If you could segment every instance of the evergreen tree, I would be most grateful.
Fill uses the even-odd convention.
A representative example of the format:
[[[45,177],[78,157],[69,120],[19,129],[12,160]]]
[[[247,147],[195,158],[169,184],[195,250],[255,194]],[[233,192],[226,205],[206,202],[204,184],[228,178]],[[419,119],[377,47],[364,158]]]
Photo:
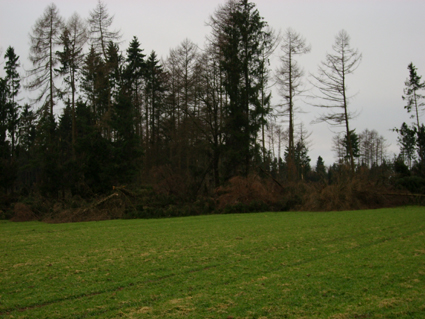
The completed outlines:
[[[399,135],[397,139],[400,146],[400,155],[403,161],[407,162],[409,168],[412,168],[412,163],[415,158],[416,142],[416,133],[417,133],[415,128],[411,128],[404,122],[401,127],[398,131]]]
[[[16,140],[17,133],[19,120],[19,106],[17,102],[17,97],[19,92],[20,86],[20,76],[17,69],[20,65],[18,61],[19,61],[19,56],[16,55],[14,49],[9,46],[4,57],[7,60],[4,68],[6,72],[6,76],[5,79],[7,87],[7,128],[11,142],[11,154],[13,158],[15,156]]]
[[[359,140],[359,138],[355,130],[351,130],[350,133],[350,142],[348,141],[348,137],[346,134],[341,142],[343,147],[345,151],[345,157],[348,161],[350,158],[350,145],[352,150],[352,156],[357,159],[360,155]]]
[[[163,111],[163,106],[164,94],[166,90],[166,75],[161,64],[160,64],[156,54],[153,50],[146,63],[146,68],[145,79],[146,83],[145,88],[145,108],[146,130],[145,137],[147,145],[146,146],[146,151],[150,150],[150,154],[146,153],[146,164],[149,169],[152,160],[158,163],[164,159],[159,157],[160,137],[160,122]]]
[[[91,111],[95,117],[97,124],[105,113],[106,113],[108,101],[108,81],[105,74],[106,70],[105,64],[99,53],[96,52],[92,45],[89,52],[86,56],[82,68],[82,76],[81,87]]]
[[[229,99],[226,109],[226,143],[227,178],[240,174],[246,176],[249,172],[254,150],[258,132],[265,118],[267,111],[260,101],[261,81],[264,69],[261,63],[263,50],[268,47],[271,35],[266,30],[267,24],[261,16],[253,3],[246,0],[234,1],[229,1],[226,6],[216,13],[216,17],[212,19],[213,33],[215,44],[219,51],[220,66],[224,74],[224,87]]]
[[[145,54],[143,54],[143,49],[140,48],[140,44],[137,38],[138,37],[134,37],[130,44],[127,50],[126,64],[123,76],[127,86],[130,91],[131,99],[135,109],[136,133],[137,136],[141,137],[142,133],[142,100],[141,95],[142,87],[141,87],[146,67],[145,59]]]
[[[404,90],[404,94],[405,94],[402,98],[407,101],[407,105],[404,107],[408,113],[414,112],[414,115],[411,117],[416,119],[416,124],[418,130],[420,127],[419,115],[420,111],[424,108],[425,104],[425,96],[419,93],[420,91],[425,89],[425,82],[421,82],[422,77],[417,74],[417,69],[411,62],[408,66],[409,73],[409,77],[405,83],[406,86]]]
[[[321,179],[326,177],[326,168],[322,157],[320,156],[319,156],[316,163],[316,167],[315,169],[316,173],[320,176]]]

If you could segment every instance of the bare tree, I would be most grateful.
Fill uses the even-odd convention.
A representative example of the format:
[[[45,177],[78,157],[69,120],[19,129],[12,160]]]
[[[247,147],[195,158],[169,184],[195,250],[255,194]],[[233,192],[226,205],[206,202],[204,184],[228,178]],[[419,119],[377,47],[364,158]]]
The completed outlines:
[[[29,58],[33,65],[33,69],[28,71],[28,76],[31,78],[26,87],[31,90],[42,89],[35,100],[38,102],[45,98],[46,100],[45,106],[45,111],[48,111],[51,116],[53,116],[54,99],[57,95],[59,91],[54,84],[54,80],[58,73],[54,69],[58,62],[58,59],[55,53],[55,47],[57,47],[60,41],[61,30],[63,23],[62,19],[59,15],[59,11],[55,5],[51,4],[45,11],[42,17],[37,20],[35,25],[32,29],[30,36],[31,45]]]
[[[295,171],[294,152],[295,145],[294,140],[294,118],[295,106],[294,104],[296,97],[303,93],[304,91],[302,80],[304,72],[295,59],[299,55],[305,54],[311,51],[311,46],[307,45],[305,39],[299,34],[290,28],[289,27],[284,35],[281,47],[282,54],[280,55],[281,65],[276,72],[276,79],[279,89],[279,93],[283,100],[283,110],[280,114],[288,117],[289,123],[288,167],[288,178],[291,180],[297,175]]]
[[[379,165],[383,163],[385,159],[388,146],[384,137],[379,135],[376,130],[370,130],[366,129],[359,135],[359,139],[360,157],[361,163],[369,167],[369,169],[373,165]]]
[[[76,125],[75,102],[77,75],[78,70],[81,68],[84,60],[83,48],[88,39],[86,25],[79,15],[75,13],[64,26],[60,39],[60,43],[63,47],[63,52],[56,52],[62,65],[60,72],[64,77],[64,81],[67,86],[67,91],[70,91],[71,95],[72,123],[72,138],[73,152],[75,147],[76,137]]]
[[[93,46],[98,52],[100,51],[103,55],[104,60],[108,59],[107,58],[107,50],[109,42],[115,42],[119,41],[121,37],[120,31],[115,30],[110,32],[110,28],[113,22],[114,17],[109,15],[106,4],[99,0],[95,9],[90,12],[90,17],[88,21],[90,28],[90,39]]]
[[[347,76],[353,73],[357,68],[361,62],[362,56],[357,49],[350,48],[350,38],[348,34],[345,30],[341,30],[335,38],[335,42],[332,47],[334,52],[333,54],[327,53],[326,58],[319,67],[318,75],[312,75],[314,80],[313,84],[319,91],[319,95],[315,96],[320,98],[321,102],[312,105],[332,110],[330,112],[322,115],[318,119],[319,122],[326,122],[331,125],[345,126],[348,143],[349,154],[350,158],[351,168],[353,172],[355,167],[353,149],[351,142],[351,132],[349,122],[355,115],[349,109],[349,102],[352,97],[347,94]]]

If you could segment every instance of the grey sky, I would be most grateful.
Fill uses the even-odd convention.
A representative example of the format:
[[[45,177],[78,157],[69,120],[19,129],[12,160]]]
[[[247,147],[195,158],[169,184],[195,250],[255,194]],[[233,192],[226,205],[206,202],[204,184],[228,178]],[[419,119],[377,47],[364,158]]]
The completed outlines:
[[[360,113],[351,125],[358,133],[367,128],[376,130],[388,140],[390,153],[398,153],[395,133],[389,131],[392,127],[400,127],[403,121],[411,122],[403,107],[404,103],[401,98],[405,81],[408,76],[407,65],[412,61],[417,68],[420,75],[425,75],[425,0],[256,0],[260,13],[274,30],[284,30],[289,27],[302,34],[312,46],[312,52],[299,60],[306,73],[315,73],[320,62],[331,49],[335,36],[341,29],[345,29],[351,37],[351,46],[358,49],[363,55],[363,60],[357,71],[347,79],[351,94],[357,94],[349,106]],[[114,15],[114,28],[120,29],[124,36],[121,50],[125,50],[133,36],[137,36],[147,55],[154,49],[160,57],[166,58],[170,48],[176,48],[186,37],[202,48],[210,29],[205,25],[209,17],[224,0],[105,0],[110,14]],[[29,31],[52,0],[0,0],[0,47],[2,51],[0,63],[3,63],[3,55],[9,45],[14,47],[25,69],[29,69],[31,65],[27,59],[29,51]],[[308,131],[312,132],[310,154],[313,166],[320,154],[328,165],[335,161],[331,148],[333,134],[343,129],[330,128],[325,124],[309,124],[321,110],[309,106],[300,101],[299,104],[306,113],[299,115],[297,121],[302,121]],[[97,0],[53,0],[64,18],[68,18],[75,12],[85,18],[96,5]],[[275,93],[274,103],[279,103],[279,97]],[[2,69],[0,75],[4,74]]]

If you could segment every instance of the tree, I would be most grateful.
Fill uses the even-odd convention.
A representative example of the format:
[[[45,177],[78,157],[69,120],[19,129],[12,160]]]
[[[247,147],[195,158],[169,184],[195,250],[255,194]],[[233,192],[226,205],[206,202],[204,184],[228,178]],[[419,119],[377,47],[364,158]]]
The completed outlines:
[[[412,115],[411,118],[416,118],[416,132],[419,134],[421,127],[419,119],[420,113],[425,107],[425,95],[420,94],[420,91],[425,89],[425,82],[420,83],[422,77],[417,74],[417,68],[411,62],[408,66],[409,73],[409,77],[405,83],[404,96],[401,97],[408,102],[404,107],[410,114],[413,110],[415,115]],[[422,143],[419,143],[418,148],[418,153],[420,157],[420,161],[423,162],[425,161],[424,154],[424,150],[422,150]]]
[[[376,130],[371,130],[365,129],[359,136],[360,162],[361,160],[362,165],[365,165],[370,168],[374,165],[378,165],[382,164],[385,160],[386,156],[386,151],[387,145],[384,137],[379,135]]]
[[[108,95],[107,90],[108,86],[107,83],[107,79],[105,75],[105,63],[98,52],[96,52],[92,45],[89,52],[86,56],[82,68],[82,76],[81,87],[87,100],[87,102],[98,123],[100,119],[106,111]]]
[[[28,76],[32,78],[27,86],[30,90],[34,90],[41,89],[35,101],[39,102],[45,98],[44,111],[52,117],[53,117],[54,100],[59,91],[55,85],[54,80],[57,76],[57,72],[55,72],[55,67],[59,61],[55,53],[55,48],[59,45],[61,30],[63,23],[62,19],[56,6],[52,3],[45,11],[43,16],[37,20],[30,36],[31,45],[29,58],[33,65],[33,69],[28,71]]]
[[[143,49],[140,48],[140,44],[137,38],[138,37],[134,37],[130,44],[127,50],[126,64],[123,77],[124,76],[130,91],[132,102],[134,105],[136,113],[136,135],[141,137],[142,133],[142,104],[141,93],[142,89],[141,86],[146,66],[145,59],[145,54],[143,54]]]
[[[404,122],[399,130],[398,129],[399,136],[397,139],[400,146],[400,154],[404,161],[407,161],[409,169],[412,167],[412,162],[415,158],[416,142],[416,128],[411,128]]]
[[[7,80],[0,78],[0,157],[1,159],[9,157],[9,148],[7,138],[8,116],[8,104],[7,102],[9,93],[8,91]]]
[[[106,4],[99,0],[95,9],[90,12],[90,17],[88,20],[90,28],[90,37],[91,43],[96,51],[101,53],[103,55],[103,59],[106,60],[107,56],[107,49],[109,42],[117,42],[121,38],[120,31],[111,31],[109,30],[113,22],[113,16],[110,16],[107,9]]]
[[[169,69],[168,78],[170,90],[168,113],[169,113],[169,134],[173,136],[176,151],[178,168],[188,170],[191,162],[193,162],[197,155],[193,148],[196,145],[199,138],[199,119],[200,107],[199,103],[200,89],[200,70],[198,56],[198,48],[191,40],[185,39],[177,48],[170,51],[170,57],[166,66]]]
[[[84,60],[83,48],[87,41],[87,31],[85,25],[81,19],[77,14],[74,14],[68,21],[64,27],[60,39],[60,43],[63,47],[63,51],[57,53],[61,66],[59,73],[64,76],[64,81],[68,87],[67,91],[71,90],[71,105],[72,127],[72,147],[75,149],[76,135],[75,99],[77,87],[76,83],[77,81],[77,73],[80,69]],[[75,151],[74,149],[73,155],[75,158]]]
[[[267,24],[260,15],[254,4],[246,0],[230,1],[216,12],[215,16],[211,20],[213,42],[219,53],[220,66],[224,76],[224,88],[229,99],[226,105],[226,157],[228,173],[228,177],[240,174],[245,176],[249,173],[250,165],[256,149],[257,134],[265,118],[266,109],[260,100],[261,83],[264,73],[262,62],[262,54],[270,41],[270,33],[266,31]]]
[[[357,49],[350,48],[350,38],[348,34],[345,30],[341,30],[336,36],[334,45],[332,46],[334,53],[328,53],[325,60],[319,65],[318,75],[313,75],[314,82],[313,85],[318,89],[319,93],[317,97],[321,99],[320,103],[313,105],[315,106],[332,110],[331,112],[321,115],[318,119],[319,122],[326,122],[332,125],[345,126],[346,135],[347,135],[349,155],[352,173],[355,168],[353,146],[351,136],[350,121],[354,115],[349,109],[349,102],[352,97],[348,95],[347,76],[353,73],[357,68],[361,62],[362,56]]]
[[[294,140],[294,118],[295,106],[294,104],[296,97],[304,92],[302,80],[304,73],[296,60],[296,56],[310,52],[311,48],[301,36],[289,27],[284,36],[281,48],[282,54],[280,58],[282,65],[277,69],[276,76],[276,81],[279,87],[279,93],[284,100],[283,107],[283,115],[288,117],[289,123],[288,165],[289,169],[288,176],[291,179],[296,176],[294,161],[294,151],[295,147]]]
[[[320,156],[319,156],[316,163],[316,167],[315,170],[318,175],[319,175],[320,179],[325,179],[326,175],[326,166],[325,166],[323,158]]]
[[[18,128],[19,118],[19,106],[16,100],[19,92],[20,86],[20,77],[19,73],[17,69],[20,65],[18,61],[19,61],[19,56],[16,55],[14,49],[9,46],[4,57],[7,60],[4,68],[6,72],[6,76],[5,79],[7,87],[7,127],[10,139],[11,139],[11,153],[13,158],[15,156],[16,138]]]
[[[216,53],[213,46],[209,45],[207,49],[199,58],[199,64],[201,68],[201,87],[198,95],[199,95],[201,105],[200,120],[203,125],[202,133],[209,146],[208,147],[207,153],[211,160],[211,164],[213,184],[214,188],[220,187],[220,179],[221,173],[220,166],[220,162],[222,154],[222,148],[224,141],[224,125],[223,121],[224,115],[223,109],[226,102],[226,97],[222,86],[223,78],[223,74],[219,66],[219,62],[216,57]]]
[[[342,146],[344,147],[345,153],[345,158],[349,160],[351,156],[350,151],[350,146],[351,144],[352,155],[353,157],[358,158],[360,155],[359,142],[359,138],[357,134],[354,129],[353,131],[352,129],[349,135],[345,134],[343,139],[342,142]],[[351,138],[350,139],[350,140],[347,139]]]
[[[421,128],[420,127],[419,114],[421,110],[425,107],[425,96],[420,94],[420,91],[425,89],[425,82],[420,83],[422,77],[417,75],[417,69],[411,62],[408,66],[409,74],[409,78],[405,82],[406,87],[404,89],[404,96],[402,96],[403,100],[407,101],[407,105],[403,108],[405,108],[409,114],[414,110],[414,115],[412,115],[412,118],[416,118],[417,129]]]
[[[146,130],[145,137],[147,145],[145,149],[151,153],[146,152],[146,161],[147,167],[148,169],[152,161],[159,161],[160,133],[160,122],[163,111],[163,104],[164,94],[166,90],[166,74],[163,69],[163,67],[159,62],[156,54],[153,50],[146,61],[146,68],[145,79],[146,83],[145,88],[145,106]]]

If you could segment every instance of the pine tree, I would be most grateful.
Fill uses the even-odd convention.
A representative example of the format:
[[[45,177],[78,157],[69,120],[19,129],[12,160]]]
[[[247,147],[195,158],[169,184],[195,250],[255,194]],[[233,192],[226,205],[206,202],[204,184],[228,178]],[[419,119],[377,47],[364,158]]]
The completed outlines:
[[[415,154],[417,138],[416,137],[417,132],[415,127],[411,128],[404,122],[401,127],[398,131],[399,135],[397,139],[400,146],[400,153],[401,157],[407,164],[410,169],[412,168],[412,163],[415,158]]]
[[[143,49],[140,48],[140,44],[137,37],[133,37],[127,50],[126,65],[123,74],[124,80],[130,91],[131,99],[135,109],[136,130],[136,134],[141,140],[142,130],[142,100],[141,96],[143,77],[145,72],[146,66],[145,59],[145,54],[143,54]]]
[[[145,96],[146,100],[145,105],[146,132],[145,137],[147,145],[146,146],[146,150],[151,152],[150,156],[146,152],[146,163],[149,168],[151,160],[158,161],[163,159],[159,158],[160,136],[160,122],[163,111],[163,106],[164,94],[166,90],[166,75],[161,64],[160,64],[156,54],[153,50],[146,62],[146,68],[145,79],[146,83],[145,88]]]
[[[6,76],[5,79],[7,87],[7,106],[7,127],[9,135],[11,142],[11,151],[12,157],[15,157],[16,140],[19,121],[19,106],[17,102],[17,97],[19,92],[20,86],[20,76],[17,69],[20,65],[18,61],[19,61],[19,56],[16,55],[14,49],[9,46],[4,57],[7,60],[4,68],[6,72]]]
[[[245,0],[230,1],[216,13],[211,22],[213,29],[213,41],[219,52],[220,66],[224,75],[224,85],[229,101],[226,105],[226,144],[227,178],[239,174],[247,176],[256,147],[257,135],[267,112],[260,100],[261,82],[264,72],[262,61],[262,54],[270,41],[270,33],[266,30],[267,24],[260,15],[254,4]]]
[[[316,163],[316,167],[315,170],[318,175],[319,175],[320,179],[325,179],[326,175],[326,166],[325,166],[323,158],[320,156],[319,156]]]
[[[425,96],[419,93],[421,90],[425,90],[425,82],[421,82],[422,77],[417,74],[417,68],[411,62],[408,66],[409,74],[409,78],[405,82],[404,96],[402,98],[407,101],[407,105],[404,107],[408,113],[414,111],[414,115],[411,117],[416,119],[416,124],[418,130],[420,127],[419,115],[421,110],[425,107]]]
[[[96,52],[92,45],[89,52],[86,56],[82,68],[82,75],[81,88],[86,98],[87,103],[90,107],[92,112],[96,118],[96,122],[99,122],[107,109],[108,99],[108,80],[105,73],[106,69],[105,64],[99,53]]]

